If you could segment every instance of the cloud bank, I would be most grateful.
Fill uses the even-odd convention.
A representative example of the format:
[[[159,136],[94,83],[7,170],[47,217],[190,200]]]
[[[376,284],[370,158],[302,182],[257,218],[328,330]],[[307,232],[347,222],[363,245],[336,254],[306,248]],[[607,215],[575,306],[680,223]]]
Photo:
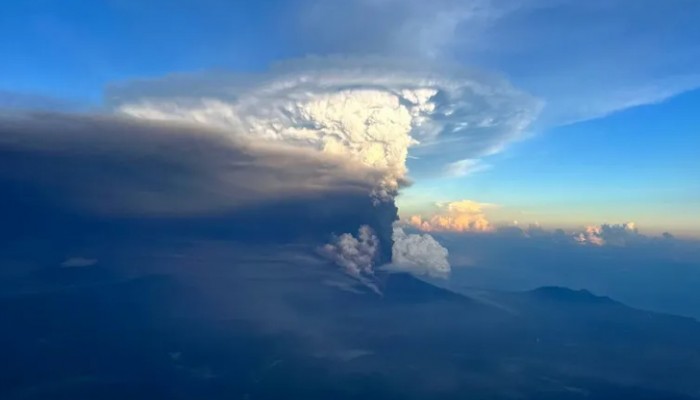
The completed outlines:
[[[574,240],[579,243],[586,245],[592,245],[601,246],[605,245],[622,246],[639,239],[643,236],[638,233],[635,223],[631,222],[620,224],[603,224],[599,226],[588,226],[584,231],[574,235]]]
[[[493,206],[489,204],[480,203],[470,200],[459,201],[437,204],[438,210],[431,215],[424,217],[420,215],[414,215],[409,218],[407,223],[417,229],[426,232],[465,232],[469,231],[482,232],[487,232],[493,229],[484,212],[484,208]]]

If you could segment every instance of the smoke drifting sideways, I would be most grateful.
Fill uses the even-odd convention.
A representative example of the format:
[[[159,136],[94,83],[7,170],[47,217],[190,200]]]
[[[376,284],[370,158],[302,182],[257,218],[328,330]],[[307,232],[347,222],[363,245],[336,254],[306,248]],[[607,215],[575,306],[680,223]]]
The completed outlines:
[[[371,196],[375,205],[392,204],[401,187],[409,184],[408,150],[417,156],[412,162],[424,173],[444,171],[445,166],[466,158],[475,159],[498,152],[507,144],[522,137],[527,127],[536,117],[541,107],[537,100],[514,88],[505,79],[452,67],[435,68],[379,59],[338,58],[310,58],[278,65],[266,73],[254,75],[228,74],[177,75],[146,81],[136,81],[114,85],[107,91],[107,101],[115,113],[137,119],[186,123],[214,128],[235,140],[247,139],[257,143],[276,143],[313,151],[340,160],[357,163],[382,174],[380,181],[372,190]],[[351,275],[366,282],[372,275],[376,261],[369,250],[374,248],[373,235],[378,235],[377,247],[403,240],[415,243],[426,243],[425,236],[406,234],[396,230],[377,232],[361,228],[358,237],[348,233],[337,237],[322,253],[336,252],[332,258]],[[392,271],[404,265],[406,271],[437,276],[448,276],[447,252],[433,240],[424,250],[436,249],[431,256],[423,253],[416,260],[413,253],[399,250],[401,263],[392,263]],[[399,244],[399,249],[407,249],[407,245]]]
[[[374,206],[369,194],[382,180],[382,173],[348,160],[339,160],[318,152],[274,143],[256,143],[244,138],[234,139],[211,127],[138,120],[116,116],[49,114],[25,114],[0,118],[0,238],[10,240],[43,236],[68,240],[100,230],[104,233],[129,230],[129,234],[149,232],[216,235],[252,242],[287,241],[302,237],[316,241],[327,240],[330,232],[340,229],[356,229],[358,224],[366,224],[389,235],[396,209],[390,204]]]

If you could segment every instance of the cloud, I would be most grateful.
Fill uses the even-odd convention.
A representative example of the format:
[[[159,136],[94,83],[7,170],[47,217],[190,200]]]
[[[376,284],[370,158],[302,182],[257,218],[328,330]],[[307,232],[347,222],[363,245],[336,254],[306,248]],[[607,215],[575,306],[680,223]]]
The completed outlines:
[[[382,179],[379,173],[348,160],[338,160],[322,153],[276,144],[254,143],[244,138],[233,138],[209,127],[138,120],[112,116],[53,114],[33,114],[0,118],[0,180],[7,183],[6,187],[21,187],[58,204],[98,214],[121,215],[189,215],[219,213],[258,205],[262,202],[273,202],[280,198],[295,199],[326,196],[335,193],[366,197]]]
[[[5,171],[21,171],[0,177],[27,187],[70,208],[105,215],[190,216],[236,214],[239,221],[243,212],[265,221],[274,219],[255,210],[263,210],[279,218],[287,218],[286,211],[301,209],[304,202],[318,204],[331,198],[348,197],[361,204],[360,196],[372,197],[376,209],[362,211],[363,215],[350,230],[331,230],[350,233],[367,220],[376,231],[377,259],[383,263],[391,258],[392,224],[396,219],[395,195],[409,181],[407,161],[409,149],[419,155],[418,163],[426,163],[438,171],[447,163],[456,163],[463,171],[465,156],[477,164],[479,158],[500,151],[506,144],[521,137],[539,111],[540,103],[500,78],[455,67],[377,58],[310,58],[286,63],[260,74],[192,74],[116,84],[108,89],[106,97],[114,116],[45,114],[0,119],[0,131],[7,132],[0,143]],[[282,202],[282,215],[271,208]],[[333,206],[329,203],[319,207],[319,212]],[[342,236],[345,245],[353,235]],[[335,261],[348,267],[340,258]],[[50,173],[42,172],[50,165]]]
[[[481,171],[487,170],[491,168],[491,166],[483,163],[477,159],[464,159],[455,162],[449,163],[445,168],[445,175],[448,177],[461,177],[465,176]]]
[[[239,75],[189,75],[115,85],[108,92],[108,99],[117,112],[137,118],[197,123],[218,128],[230,135],[248,137],[256,141],[280,142],[298,147],[313,149],[333,156],[352,160],[384,172],[383,196],[392,196],[407,178],[406,160],[411,147],[423,163],[440,165],[466,157],[476,158],[497,152],[510,142],[520,137],[539,112],[539,101],[514,88],[504,79],[458,68],[377,58],[337,58],[310,58],[282,64],[263,74],[249,76]]]
[[[406,223],[424,232],[439,231],[464,232],[469,231],[477,231],[482,232],[494,229],[484,213],[484,209],[493,205],[480,203],[469,200],[462,200],[460,201],[445,203],[439,203],[437,212],[429,216],[425,217],[418,215],[412,215]]]
[[[257,246],[290,243],[303,243],[313,248],[326,241],[332,232],[354,232],[362,225],[370,226],[378,238],[377,263],[391,262],[392,224],[398,216],[393,200],[375,204],[371,195],[385,178],[381,172],[358,163],[313,150],[280,143],[255,142],[245,137],[231,137],[228,133],[203,125],[133,119],[121,116],[56,114],[16,114],[0,118],[0,221],[0,241],[44,238],[56,242],[81,242],[100,232],[100,237],[128,235],[147,241],[152,237],[204,238],[239,242]]]
[[[606,245],[619,246],[624,246],[632,241],[637,241],[646,237],[639,233],[633,221],[626,223],[613,225],[605,224],[598,226],[590,226],[586,227],[585,231],[574,235],[574,240],[580,244],[584,244],[600,246]]]
[[[310,2],[300,19],[302,47],[306,53],[385,54],[427,59],[460,60],[475,66],[503,72],[513,81],[544,100],[547,104],[537,127],[544,128],[605,116],[630,107],[659,102],[683,92],[699,87],[700,39],[693,16],[700,13],[700,3],[686,0],[653,1],[642,0],[635,6],[624,0],[596,0],[583,2],[575,0],[441,0],[431,1],[409,0],[356,0],[337,5],[318,0]]]
[[[396,272],[408,272],[417,275],[423,275],[438,278],[448,278],[451,270],[448,260],[448,253],[447,249],[431,236],[427,234],[407,234],[400,226],[395,226],[393,233],[394,244],[392,250],[392,263],[384,267],[385,270]]]
[[[391,54],[401,56],[433,58],[443,56],[450,51],[455,41],[455,36],[462,25],[476,25],[480,28],[484,28],[484,22],[496,17],[495,13],[503,13],[502,9],[494,7],[504,5],[504,1],[472,0],[467,2],[458,0],[436,0],[428,2],[419,0],[358,0],[332,4],[322,0],[309,0],[300,18],[300,36],[303,41],[300,45],[309,52],[318,53],[329,52],[351,54]],[[356,29],[360,21],[364,22],[361,30]]]

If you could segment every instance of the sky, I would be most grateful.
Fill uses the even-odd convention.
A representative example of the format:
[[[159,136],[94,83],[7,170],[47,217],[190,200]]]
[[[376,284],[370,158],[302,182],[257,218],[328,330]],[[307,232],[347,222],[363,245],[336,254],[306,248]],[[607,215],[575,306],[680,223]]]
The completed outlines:
[[[263,102],[260,87],[302,70],[328,80],[277,95],[296,99],[301,93],[323,93],[355,84],[368,90],[379,84],[391,91],[408,90],[419,83],[448,96],[433,103],[416,101],[410,112],[429,115],[427,125],[412,119],[407,128],[393,114],[381,121],[414,131],[427,127],[404,156],[399,148],[383,167],[396,168],[395,185],[405,178],[413,183],[398,196],[399,213],[406,220],[419,215],[424,230],[438,230],[431,218],[443,215],[466,223],[441,225],[444,230],[479,230],[478,226],[531,225],[568,229],[632,222],[643,233],[700,237],[700,162],[694,151],[700,144],[700,45],[700,31],[695,16],[700,15],[700,3],[692,0],[651,1],[495,0],[447,0],[261,1],[181,0],[140,2],[127,0],[81,1],[38,0],[5,4],[0,15],[0,108],[104,112],[119,111],[133,116],[186,119],[204,112],[184,104],[197,99],[188,85],[199,82],[203,94],[226,103],[249,97],[251,111]],[[385,97],[322,98],[322,103],[386,106]],[[376,165],[376,154],[354,148],[354,155]],[[208,111],[206,123],[221,127],[222,117]],[[262,112],[242,121],[253,130],[263,116]],[[225,91],[215,78],[223,73],[233,95]],[[459,207],[446,204],[471,201],[466,215]],[[401,92],[404,103],[421,94]],[[183,103],[171,108],[169,94]],[[468,120],[471,125],[459,129],[461,120]],[[486,217],[488,225],[472,223]],[[240,81],[258,82],[251,88]],[[144,103],[157,97],[161,103]],[[429,129],[441,130],[437,138]]]

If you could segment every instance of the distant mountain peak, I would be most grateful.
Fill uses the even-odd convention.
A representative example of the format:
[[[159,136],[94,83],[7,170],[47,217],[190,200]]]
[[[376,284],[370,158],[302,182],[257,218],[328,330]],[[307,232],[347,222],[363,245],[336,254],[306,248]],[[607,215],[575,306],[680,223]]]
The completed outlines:
[[[564,287],[552,286],[544,286],[531,291],[529,293],[540,298],[545,298],[558,301],[585,303],[598,303],[615,304],[617,302],[608,297],[596,295],[585,289],[576,290]]]

